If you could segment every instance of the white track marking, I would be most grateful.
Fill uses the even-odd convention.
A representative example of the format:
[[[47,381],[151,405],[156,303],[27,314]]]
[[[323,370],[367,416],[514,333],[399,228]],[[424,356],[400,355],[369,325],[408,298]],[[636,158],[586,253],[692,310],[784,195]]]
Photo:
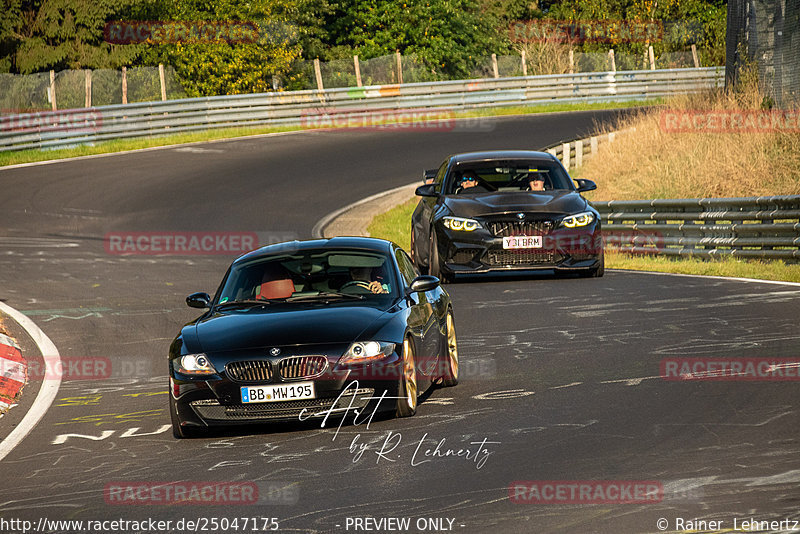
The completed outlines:
[[[58,375],[53,378],[45,378],[33,404],[17,427],[0,443],[0,461],[12,451],[33,429],[45,414],[56,397],[61,383],[61,377]],[[18,311],[4,303],[0,302],[0,310],[9,316],[21,326],[35,342],[44,359],[56,366],[60,363],[60,355],[55,345],[33,321]]]

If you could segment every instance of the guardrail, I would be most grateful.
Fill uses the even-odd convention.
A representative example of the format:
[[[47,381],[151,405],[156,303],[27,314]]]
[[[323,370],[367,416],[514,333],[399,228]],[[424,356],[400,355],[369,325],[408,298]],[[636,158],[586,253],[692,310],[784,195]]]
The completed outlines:
[[[36,148],[47,149],[121,138],[161,135],[215,128],[261,126],[319,126],[321,116],[346,113],[351,118],[365,117],[387,110],[423,110],[446,113],[476,108],[557,103],[632,101],[700,91],[724,86],[724,69],[715,67],[704,68],[605,72],[435,82],[382,86],[225,96],[106,106],[76,110],[0,116],[0,151]]]
[[[592,136],[582,139],[566,142],[559,143],[544,150],[556,157],[560,160],[566,169],[575,168],[582,166],[584,160],[596,154],[601,143],[611,143],[615,141],[617,135],[635,131],[635,127],[627,129],[610,132],[605,134]]]
[[[676,256],[693,256],[707,258],[727,255],[735,257],[800,260],[800,195],[741,198],[666,199],[598,202],[590,203],[600,212],[606,246],[622,252]]]

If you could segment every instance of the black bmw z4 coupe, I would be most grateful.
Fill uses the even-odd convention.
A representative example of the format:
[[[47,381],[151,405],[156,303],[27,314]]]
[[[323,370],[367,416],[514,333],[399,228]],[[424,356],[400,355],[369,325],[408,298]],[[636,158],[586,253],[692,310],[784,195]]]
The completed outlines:
[[[599,214],[579,193],[596,189],[595,182],[583,179],[572,180],[557,158],[548,153],[531,151],[493,151],[458,154],[448,157],[437,170],[425,171],[426,183],[415,190],[422,197],[411,218],[411,256],[421,270],[446,282],[461,274],[484,273],[493,271],[534,270],[552,270],[596,277],[604,275],[604,259]]]
[[[213,298],[205,293],[195,293],[186,298],[188,306],[207,310],[201,316],[184,326],[169,348],[170,408],[174,436],[180,438],[198,434],[209,426],[313,419],[358,417],[362,421],[378,412],[392,412],[399,417],[414,415],[420,394],[435,384],[452,387],[458,383],[458,353],[451,299],[435,277],[420,274],[405,251],[391,242],[376,239],[339,237],[330,239],[274,244],[245,254],[232,262]]]

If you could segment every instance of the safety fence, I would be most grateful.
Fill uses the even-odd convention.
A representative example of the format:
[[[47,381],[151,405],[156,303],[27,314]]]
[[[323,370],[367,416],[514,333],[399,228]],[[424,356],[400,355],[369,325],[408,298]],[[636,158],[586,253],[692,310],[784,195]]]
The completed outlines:
[[[692,256],[706,258],[724,256],[771,259],[800,260],[800,195],[741,198],[666,199],[596,202],[591,203],[600,212],[607,251],[609,246],[621,252],[675,256]]]
[[[7,115],[0,117],[0,151],[59,148],[114,139],[160,135],[228,127],[281,126],[314,128],[374,124],[378,121],[394,122],[413,121],[416,113],[428,120],[435,114],[452,118],[454,112],[487,107],[517,106],[561,103],[634,101],[702,91],[723,86],[724,76],[722,68],[703,68],[606,72],[450,81],[409,84],[356,87],[318,91],[312,90],[198,98],[106,106],[71,110]]]

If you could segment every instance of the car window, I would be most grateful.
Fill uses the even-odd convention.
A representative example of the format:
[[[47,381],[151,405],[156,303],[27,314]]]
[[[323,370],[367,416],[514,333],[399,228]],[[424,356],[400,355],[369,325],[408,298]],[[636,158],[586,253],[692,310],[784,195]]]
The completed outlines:
[[[379,298],[397,294],[397,282],[390,257],[384,254],[350,250],[312,249],[302,253],[258,258],[234,265],[223,283],[218,303],[248,300],[285,300],[299,297],[308,298],[316,294],[337,293],[348,293],[369,298]]]
[[[546,160],[509,160],[507,161],[478,162],[459,165],[451,174],[446,194],[469,194],[491,192],[501,192],[573,190],[571,180],[562,167],[555,162]]]
[[[408,256],[403,250],[398,248],[396,251],[396,258],[402,276],[408,286],[412,283],[410,282],[420,274]]]
[[[438,170],[437,174],[434,180],[434,189],[437,193],[441,192],[445,174],[446,174],[447,165],[449,160],[445,160],[440,166]]]

